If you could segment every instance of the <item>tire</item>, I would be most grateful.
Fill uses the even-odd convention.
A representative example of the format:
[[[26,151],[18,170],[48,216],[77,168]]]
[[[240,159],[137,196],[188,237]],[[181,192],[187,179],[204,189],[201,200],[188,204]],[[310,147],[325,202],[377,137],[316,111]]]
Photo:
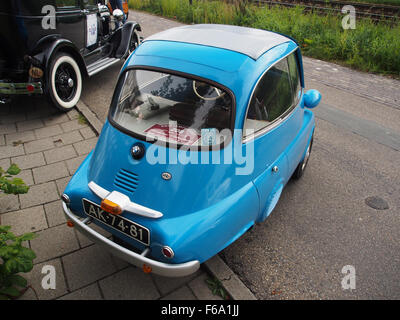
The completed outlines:
[[[131,35],[131,36],[129,44],[129,49],[128,58],[132,52],[138,47],[140,43],[139,42],[139,36],[136,30],[134,30]]]
[[[307,148],[306,153],[303,159],[298,165],[295,171],[292,176],[292,178],[296,180],[300,179],[303,175],[308,163],[311,152],[312,150],[314,133],[313,136],[312,135],[311,140]]]
[[[80,98],[82,91],[82,77],[80,69],[77,63],[73,57],[66,53],[61,52],[55,55],[51,60],[47,79],[48,89],[48,93],[51,101],[55,107],[63,111],[67,111],[72,109],[76,105]]]

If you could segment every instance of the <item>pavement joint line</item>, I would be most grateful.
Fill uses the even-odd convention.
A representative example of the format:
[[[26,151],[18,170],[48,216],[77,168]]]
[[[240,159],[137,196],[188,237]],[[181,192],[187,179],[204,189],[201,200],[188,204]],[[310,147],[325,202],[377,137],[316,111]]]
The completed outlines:
[[[158,294],[159,294],[159,298],[156,300],[160,300],[162,296],[162,295],[161,291],[156,282],[153,276],[150,277],[153,284],[156,289]]]
[[[72,293],[87,287],[92,285],[96,283],[98,283],[101,290],[100,281],[101,281],[114,275],[129,268],[131,265],[128,266],[121,269],[106,275],[107,276],[102,276],[102,277],[89,283],[90,284],[85,284],[84,286],[78,287],[74,290],[70,290],[69,293]],[[105,299],[104,297],[103,299]]]
[[[67,276],[66,275],[64,263],[61,257],[59,257],[60,263],[64,279],[67,292],[71,292],[70,286],[68,282]]]
[[[45,263],[55,259],[60,259],[64,257],[77,252],[83,249],[83,248],[78,248],[80,249],[75,249],[66,253],[64,253],[61,255],[54,256],[45,260],[35,263],[33,264],[35,265]],[[53,226],[55,227],[49,227],[49,228],[33,232],[34,233],[38,233],[58,226]],[[84,248],[89,248],[91,246],[95,245],[95,243],[92,243],[87,246]],[[30,248],[31,246],[31,241],[33,240],[29,240]],[[62,225],[57,225],[60,226]]]
[[[48,227],[50,226],[46,212],[44,205],[45,204],[41,204],[38,206],[41,206],[43,210],[44,214],[44,218],[46,222],[47,226],[47,228],[45,229],[42,230],[46,230],[52,227]]]
[[[99,290],[101,298],[104,300],[105,300],[105,297],[102,289],[100,285],[99,281],[96,281],[96,284]]]
[[[235,300],[239,299],[250,300],[257,300],[253,293],[247,288],[239,278],[222,260],[218,255],[218,254],[209,260],[215,260],[215,263],[211,263],[207,260],[204,264],[207,270],[219,280],[224,288],[227,292],[230,297]],[[76,107],[81,114],[87,119],[88,123],[94,130],[99,136],[103,124],[82,100],[79,100]],[[229,271],[230,275],[229,277],[230,279],[228,284],[223,278],[222,280],[218,268],[222,268]],[[159,290],[157,286],[155,287]]]
[[[195,278],[194,278],[190,281],[186,283],[185,284],[185,285],[188,289],[193,295],[196,299],[196,300],[200,300],[194,291],[189,284],[190,282],[197,278],[196,276]]]

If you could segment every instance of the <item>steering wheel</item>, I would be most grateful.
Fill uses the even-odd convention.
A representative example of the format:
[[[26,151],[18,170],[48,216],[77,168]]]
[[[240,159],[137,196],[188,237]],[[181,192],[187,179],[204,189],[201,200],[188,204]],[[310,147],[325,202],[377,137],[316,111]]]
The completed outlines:
[[[208,101],[215,100],[225,95],[225,92],[223,92],[219,89],[215,87],[213,87],[217,95],[214,97],[209,97],[207,98],[200,95],[197,90],[196,82],[197,81],[193,80],[193,90],[197,97],[198,97],[204,100]],[[201,85],[205,85],[209,86],[210,85],[200,82],[198,82],[203,84]],[[201,86],[200,84],[199,87]]]

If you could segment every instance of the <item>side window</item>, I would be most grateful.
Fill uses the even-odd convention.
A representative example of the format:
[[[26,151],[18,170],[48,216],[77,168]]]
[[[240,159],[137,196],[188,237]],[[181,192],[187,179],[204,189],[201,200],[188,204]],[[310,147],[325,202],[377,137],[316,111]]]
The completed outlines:
[[[252,129],[256,132],[266,127],[275,120],[281,116],[293,106],[293,93],[291,85],[287,58],[284,58],[269,69],[259,82],[254,92],[249,108],[244,128],[246,134],[246,129]]]
[[[291,80],[293,92],[293,99],[295,106],[299,102],[301,91],[300,75],[297,60],[294,52],[292,54],[288,56],[288,63]]]
[[[56,3],[56,7],[59,8],[75,7],[79,7],[79,1],[77,0],[56,0],[55,3]]]

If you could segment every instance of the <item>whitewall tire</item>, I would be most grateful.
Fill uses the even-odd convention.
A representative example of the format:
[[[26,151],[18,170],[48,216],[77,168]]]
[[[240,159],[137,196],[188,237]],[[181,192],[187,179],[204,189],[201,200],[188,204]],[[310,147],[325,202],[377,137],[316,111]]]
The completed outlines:
[[[51,60],[48,76],[49,96],[56,107],[64,111],[67,111],[73,108],[79,100],[82,92],[82,77],[80,69],[74,58],[66,53],[59,53]]]

